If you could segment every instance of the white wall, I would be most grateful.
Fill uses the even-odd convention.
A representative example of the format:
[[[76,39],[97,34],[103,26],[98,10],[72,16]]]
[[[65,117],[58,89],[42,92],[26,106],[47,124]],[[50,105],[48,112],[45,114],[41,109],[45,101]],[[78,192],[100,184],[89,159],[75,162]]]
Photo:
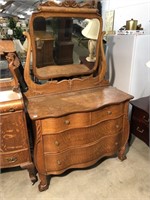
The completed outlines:
[[[150,34],[150,0],[102,0],[103,17],[104,23],[104,28],[105,26],[105,13],[106,11],[115,10],[114,26],[114,30],[116,31],[120,29],[123,25],[126,25],[126,21],[132,19],[138,20],[138,24],[142,24],[142,26],[144,29],[144,33],[146,34]]]

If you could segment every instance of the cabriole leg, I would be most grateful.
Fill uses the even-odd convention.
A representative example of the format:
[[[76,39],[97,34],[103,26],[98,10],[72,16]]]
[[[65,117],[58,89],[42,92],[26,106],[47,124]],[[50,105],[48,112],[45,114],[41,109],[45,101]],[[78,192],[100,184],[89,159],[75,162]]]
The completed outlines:
[[[40,192],[47,190],[49,186],[48,180],[46,175],[40,174],[39,173],[40,183],[38,187]]]

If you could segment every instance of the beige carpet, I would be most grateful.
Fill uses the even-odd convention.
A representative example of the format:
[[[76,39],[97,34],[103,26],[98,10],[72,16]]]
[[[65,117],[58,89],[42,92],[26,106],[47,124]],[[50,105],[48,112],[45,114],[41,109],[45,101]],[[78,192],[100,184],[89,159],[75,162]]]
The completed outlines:
[[[113,158],[106,159],[100,162],[93,167],[85,170],[73,170],[61,176],[53,176],[50,182],[50,186],[48,190],[43,192],[38,192],[38,187],[39,181],[33,185],[31,183],[26,170],[14,169],[4,170],[0,175],[0,199],[3,200],[150,200],[150,148],[146,144],[139,140],[140,139],[135,138],[127,154],[127,158],[125,161],[121,162],[117,157]]]

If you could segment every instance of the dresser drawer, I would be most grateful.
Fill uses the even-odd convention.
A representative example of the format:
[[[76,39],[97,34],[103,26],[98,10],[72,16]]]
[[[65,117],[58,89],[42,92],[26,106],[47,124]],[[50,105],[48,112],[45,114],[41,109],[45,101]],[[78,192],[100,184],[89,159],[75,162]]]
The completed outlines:
[[[16,151],[14,154],[13,152],[9,153],[0,153],[0,160],[1,164],[0,162],[1,168],[3,168],[17,166],[24,163],[25,162],[31,161],[30,160],[29,154],[30,155],[28,150],[23,150],[21,151]]]
[[[79,147],[84,145],[88,145],[92,143],[94,143],[107,136],[116,134],[117,133],[121,132],[122,129],[123,119],[121,116],[120,118],[113,120],[105,121],[97,124],[90,127],[85,128],[79,128],[73,129],[58,133],[59,134],[47,134],[43,135],[43,144],[44,152],[60,152],[70,148],[74,148]]]
[[[149,122],[149,117],[148,113],[138,108],[134,107],[132,113],[132,120],[135,121],[139,121],[137,122],[142,123],[145,124],[148,128]]]
[[[111,119],[117,118],[123,115],[124,113],[124,104],[116,104],[118,105],[113,105],[102,108],[104,109],[94,111],[92,112],[91,113],[92,124],[95,124],[99,122],[99,121],[103,121]]]
[[[1,151],[7,152],[10,151],[18,150],[23,149],[28,147],[27,138],[27,131],[25,117],[23,111],[15,111],[17,112],[2,114],[0,116],[1,120],[0,122],[0,126],[1,134],[0,132],[1,144]]]
[[[149,134],[149,129],[145,124],[135,120],[131,122],[131,128],[130,132],[143,141],[149,146],[150,145]]]
[[[77,128],[89,126],[91,123],[91,116],[89,112],[87,113],[77,113],[56,118],[51,118],[42,120],[42,130],[43,134],[50,133],[55,133],[63,131],[74,128]]]
[[[49,133],[47,134],[54,133],[55,133],[67,130],[74,128],[86,127],[97,124],[98,123],[102,121],[108,120],[110,119],[117,118],[123,115],[123,108],[124,108],[123,104],[121,104],[119,105],[109,106],[105,108],[98,110],[90,112],[81,113],[77,113],[68,115],[61,117],[56,118],[52,118],[41,120],[42,124],[42,130],[43,134]]]
[[[46,170],[47,173],[58,174],[64,171],[68,168],[79,167],[80,168],[87,166],[93,162],[93,164],[103,156],[105,155],[105,156],[114,154],[118,151],[119,147],[119,142],[121,138],[121,134],[118,134],[114,135],[110,135],[102,138],[96,143],[91,144],[80,147],[73,148],[58,154],[52,153],[54,154],[49,153],[45,153],[44,158],[45,162],[45,166]]]
[[[19,99],[11,101],[0,102],[1,103],[0,108],[0,113],[12,112],[16,111],[21,110],[24,108],[23,100],[22,99]],[[19,93],[12,92],[16,95],[21,96],[21,94]],[[10,96],[11,98],[11,94],[13,96],[11,93]]]

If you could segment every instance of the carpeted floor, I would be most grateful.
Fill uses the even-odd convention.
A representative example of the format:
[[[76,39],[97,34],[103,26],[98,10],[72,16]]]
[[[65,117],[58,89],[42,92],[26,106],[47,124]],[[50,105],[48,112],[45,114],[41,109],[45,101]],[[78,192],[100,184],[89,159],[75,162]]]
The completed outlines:
[[[66,173],[60,176],[53,176],[50,181],[50,186],[48,190],[43,192],[38,192],[38,187],[39,181],[33,185],[32,185],[28,176],[28,172],[19,168],[12,169],[6,170],[2,170],[2,173],[0,175],[0,199],[3,200],[149,200],[150,198],[150,148],[144,143],[137,138],[135,138],[127,152],[127,159],[122,162],[116,157],[111,158],[103,160],[94,166],[90,168],[82,170],[73,170]]]

